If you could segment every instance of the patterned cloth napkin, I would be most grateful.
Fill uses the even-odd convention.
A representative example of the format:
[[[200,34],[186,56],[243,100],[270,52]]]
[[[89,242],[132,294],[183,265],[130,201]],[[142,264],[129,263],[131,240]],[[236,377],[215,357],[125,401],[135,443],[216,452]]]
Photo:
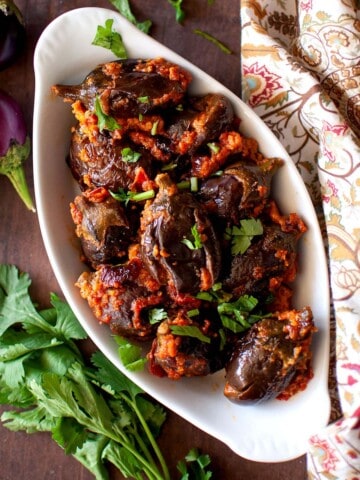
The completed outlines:
[[[284,145],[303,177],[319,216],[329,261],[333,317],[331,321],[332,346],[329,388],[332,400],[332,413],[329,426],[310,439],[307,460],[309,479],[360,480],[360,14],[359,5],[353,0],[240,0],[242,29],[241,44],[243,98],[265,122]]]

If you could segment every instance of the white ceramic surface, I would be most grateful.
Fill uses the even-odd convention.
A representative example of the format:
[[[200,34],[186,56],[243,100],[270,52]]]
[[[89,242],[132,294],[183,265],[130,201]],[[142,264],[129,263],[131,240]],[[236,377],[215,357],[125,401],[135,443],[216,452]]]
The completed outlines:
[[[65,297],[90,337],[115,365],[157,400],[196,426],[225,443],[238,454],[248,459],[267,462],[281,462],[306,453],[308,438],[327,424],[329,413],[329,400],[327,388],[329,337],[329,287],[325,253],[319,228],[312,204],[301,178],[280,143],[258,117],[237,97],[198,68],[138,30],[121,16],[113,11],[97,8],[85,8],[70,11],[54,20],[44,31],[37,45],[34,60],[36,83],[33,138],[34,176],[37,208],[43,240],[53,269]],[[274,194],[285,214],[296,210],[305,220],[309,229],[301,241],[301,260],[296,289],[296,306],[311,305],[318,330],[314,343],[314,365],[315,375],[304,392],[298,394],[286,402],[274,400],[257,406],[239,406],[228,401],[222,394],[224,372],[200,379],[187,379],[176,382],[151,376],[147,372],[131,373],[123,369],[117,354],[117,347],[107,326],[100,326],[74,284],[84,267],[79,258],[79,249],[68,207],[78,190],[65,163],[70,137],[69,130],[74,121],[69,105],[51,95],[50,88],[55,83],[79,83],[97,64],[114,59],[110,51],[91,45],[98,25],[103,25],[108,18],[114,19],[114,28],[121,33],[130,57],[148,58],[162,56],[187,68],[194,77],[191,89],[193,93],[221,92],[229,97],[242,121],[242,133],[257,138],[264,155],[282,157],[286,162],[274,180]]]

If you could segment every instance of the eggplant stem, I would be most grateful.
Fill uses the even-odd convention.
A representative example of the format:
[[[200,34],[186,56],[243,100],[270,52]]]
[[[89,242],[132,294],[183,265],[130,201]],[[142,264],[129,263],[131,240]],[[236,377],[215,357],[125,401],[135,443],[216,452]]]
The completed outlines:
[[[30,211],[34,212],[36,211],[29,191],[27,186],[24,168],[20,166],[5,174],[8,177],[16,191],[26,206]]]

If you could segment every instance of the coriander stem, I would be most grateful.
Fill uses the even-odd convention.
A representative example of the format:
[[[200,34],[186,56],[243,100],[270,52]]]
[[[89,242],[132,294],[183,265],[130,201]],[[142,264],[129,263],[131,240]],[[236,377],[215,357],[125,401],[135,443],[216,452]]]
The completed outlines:
[[[135,401],[129,400],[126,396],[122,396],[127,402],[134,410],[148,438],[157,457],[160,463],[164,476],[164,480],[171,480],[170,477],[169,471],[164,458],[159,447],[152,434],[147,424],[137,406]]]

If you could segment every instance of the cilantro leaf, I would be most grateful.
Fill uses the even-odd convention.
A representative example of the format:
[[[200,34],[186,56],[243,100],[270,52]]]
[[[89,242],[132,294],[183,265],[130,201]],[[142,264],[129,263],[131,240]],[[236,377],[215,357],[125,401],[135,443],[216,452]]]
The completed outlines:
[[[103,131],[105,129],[112,131],[121,128],[121,127],[116,120],[112,117],[104,113],[101,104],[99,97],[96,97],[95,102],[95,112],[98,119],[98,126],[100,131]]]
[[[104,464],[104,460],[106,460],[106,451],[109,443],[113,443],[104,435],[95,435],[89,432],[87,439],[84,442],[80,448],[79,446],[73,454],[73,456],[95,476],[97,480],[109,480],[109,476]]]
[[[57,420],[52,416],[42,407],[35,407],[30,409],[22,411],[7,411],[3,412],[1,419],[5,427],[12,431],[24,431],[28,433],[44,432],[53,429]]]
[[[195,338],[205,343],[210,343],[211,339],[203,334],[200,329],[200,328],[194,325],[170,325],[170,328],[172,332],[176,335],[183,336],[187,336]]]
[[[121,160],[127,163],[135,163],[140,159],[141,155],[141,153],[133,151],[130,147],[124,147],[121,152],[122,157]]]
[[[193,241],[190,240],[186,238],[181,241],[181,243],[185,244],[190,250],[196,250],[202,248],[203,246],[200,233],[199,232],[196,224],[194,224],[191,228],[191,232],[193,239]]]
[[[88,336],[85,331],[77,320],[74,314],[67,303],[63,301],[55,294],[50,294],[50,301],[54,308],[53,314],[56,315],[56,322],[54,326],[54,332],[67,340],[73,339],[74,340],[79,340],[84,339]]]
[[[262,317],[258,315],[251,315],[252,312],[258,304],[258,300],[254,297],[249,295],[244,295],[232,302],[224,302],[218,304],[217,309],[223,326],[235,333],[240,333],[250,328],[252,324],[259,320]]]
[[[78,448],[82,446],[87,438],[88,434],[87,432],[78,422],[71,418],[65,417],[60,417],[52,429],[52,438],[64,449],[66,454],[70,454],[75,453]]]
[[[152,23],[150,20],[146,20],[143,22],[138,22],[135,17],[131,10],[128,0],[109,0],[112,5],[126,18],[138,28],[145,33],[148,33],[150,29]]]
[[[111,51],[116,56],[121,59],[127,59],[127,54],[121,35],[117,32],[112,29],[114,19],[109,19],[105,21],[105,26],[98,25],[96,34],[92,42],[92,45],[99,46],[107,49]]]
[[[196,448],[190,450],[188,454],[185,456],[185,460],[180,461],[177,466],[177,470],[178,469],[182,475],[181,480],[209,480],[212,476],[212,472],[206,469],[211,462],[209,456],[201,454]]]
[[[252,241],[255,236],[259,236],[263,234],[263,227],[261,221],[258,219],[249,218],[251,219],[242,219],[240,222],[240,227],[236,226],[226,229],[226,234],[227,238],[231,238],[232,243],[231,250],[232,255],[236,255],[245,253],[250,246]]]
[[[114,338],[116,342],[119,346],[118,352],[121,360],[124,366],[130,371],[138,371],[143,370],[144,366],[147,361],[145,357],[142,357],[142,351],[141,347],[133,344],[123,337],[118,336]]]
[[[110,386],[116,393],[128,392],[133,399],[139,394],[143,392],[142,389],[135,384],[129,379],[125,376],[119,374],[119,370],[99,351],[94,353],[91,357],[91,362],[97,368],[93,373],[95,379],[97,379],[101,384]]]
[[[28,330],[33,326],[33,330],[40,330],[51,331],[51,328],[46,321],[43,321],[41,317],[37,312],[32,302],[28,293],[28,289],[31,283],[29,276],[25,273],[20,273],[15,266],[9,265],[0,265],[0,336],[11,326],[18,323],[23,322],[24,328]]]
[[[168,316],[167,312],[162,308],[153,308],[148,311],[149,321],[150,324],[153,325],[162,321],[166,319]]]
[[[179,23],[182,23],[185,18],[185,13],[183,9],[182,8],[182,4],[183,0],[168,0],[168,1],[172,6],[175,10],[176,17],[176,21]]]

